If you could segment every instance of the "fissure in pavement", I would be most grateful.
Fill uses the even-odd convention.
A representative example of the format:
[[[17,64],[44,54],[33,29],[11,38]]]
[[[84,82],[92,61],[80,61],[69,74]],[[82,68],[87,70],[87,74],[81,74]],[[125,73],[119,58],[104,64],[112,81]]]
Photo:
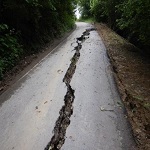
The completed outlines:
[[[84,42],[88,37],[89,39],[90,31],[95,30],[95,28],[89,28],[91,29],[86,29],[86,31],[81,35],[82,36],[75,39],[77,39],[76,44],[77,42],[77,46],[74,48],[75,52],[75,53],[71,60],[71,63],[63,79],[63,82],[66,84],[67,88],[67,92],[65,96],[64,97],[64,104],[61,109],[59,113],[59,116],[55,124],[54,131],[53,129],[54,134],[50,141],[46,147],[45,150],[60,150],[63,145],[65,141],[65,137],[67,128],[70,124],[70,118],[73,113],[73,104],[75,97],[75,90],[71,87],[70,83],[74,73],[75,73],[77,61],[79,60],[80,55],[80,51],[82,47],[82,42]]]

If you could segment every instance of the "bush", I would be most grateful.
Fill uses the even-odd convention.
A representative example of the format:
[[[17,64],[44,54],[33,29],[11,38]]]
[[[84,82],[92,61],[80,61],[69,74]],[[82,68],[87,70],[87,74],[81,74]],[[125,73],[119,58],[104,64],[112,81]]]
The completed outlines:
[[[2,78],[4,72],[14,66],[19,59],[22,53],[26,55],[29,55],[33,53],[38,52],[39,48],[54,38],[60,36],[67,30],[73,27],[75,19],[73,10],[74,11],[76,4],[76,0],[62,0],[64,1],[56,0],[19,0],[1,0],[0,3],[0,78]],[[23,46],[20,45],[21,42]],[[24,49],[21,48],[24,47]]]
[[[148,0],[143,0],[145,1],[139,0],[125,0],[123,3],[116,6],[118,10],[119,11],[121,12],[121,16],[118,20],[117,18],[117,23],[118,27],[122,30],[128,31],[127,34],[130,41],[139,46],[144,46],[148,48],[149,46],[150,48],[150,25],[149,27],[150,21],[149,17],[150,11],[150,1]]]
[[[0,24],[0,79],[2,79],[4,71],[5,71],[13,67],[19,59],[19,58],[22,53],[22,47],[18,42],[17,38],[17,34],[15,33],[14,29],[12,29],[10,30],[8,26],[5,24]]]
[[[90,11],[93,15],[95,17],[96,21],[107,23],[111,28],[126,38],[131,42],[140,48],[145,48],[143,52],[147,54],[146,52],[150,52],[149,48],[150,48],[150,21],[150,1],[148,0],[92,0],[88,1],[82,0],[78,0],[82,2],[80,2],[81,8],[82,8],[84,13]],[[85,2],[86,2],[89,7],[90,4],[90,8],[86,8],[82,6]],[[85,8],[86,11],[84,11]]]

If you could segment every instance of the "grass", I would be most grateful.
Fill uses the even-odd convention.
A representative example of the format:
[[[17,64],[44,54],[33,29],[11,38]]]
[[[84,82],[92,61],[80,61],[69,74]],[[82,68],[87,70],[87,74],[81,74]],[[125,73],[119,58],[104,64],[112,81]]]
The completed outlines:
[[[83,19],[85,18],[81,18],[76,21],[82,22],[91,23],[95,22],[95,19],[93,18],[89,18]]]
[[[150,109],[150,102],[149,104],[148,102],[144,104],[144,107],[148,109],[149,111]]]

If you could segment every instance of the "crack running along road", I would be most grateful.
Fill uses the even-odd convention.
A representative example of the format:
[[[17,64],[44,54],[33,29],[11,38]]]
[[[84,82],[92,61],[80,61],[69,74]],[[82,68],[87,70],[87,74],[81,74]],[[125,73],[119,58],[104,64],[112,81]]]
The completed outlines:
[[[80,55],[80,51],[82,47],[82,43],[88,38],[89,38],[90,31],[95,30],[94,28],[86,29],[86,31],[81,35],[82,36],[75,39],[77,39],[76,44],[77,42],[77,46],[74,48],[75,52],[74,56],[71,59],[71,63],[63,79],[63,81],[66,85],[67,89],[67,92],[64,98],[64,101],[65,105],[63,105],[59,113],[60,115],[56,122],[54,129],[54,134],[51,140],[48,144],[45,150],[57,150],[61,149],[61,148],[65,141],[65,137],[67,128],[69,126],[70,122],[70,118],[73,113],[73,104],[75,97],[74,92],[75,92],[72,88],[70,84],[71,80],[76,69],[76,65],[79,59]]]
[[[20,80],[10,89],[3,93],[0,97],[4,102],[0,107],[0,145],[1,149],[6,150],[14,149],[17,150],[42,150],[49,142],[53,144],[51,137],[55,137],[56,132],[55,128],[60,117],[64,110],[64,94],[65,98],[70,97],[70,92],[72,96],[68,104],[70,109],[68,110],[71,121],[65,120],[66,122],[70,123],[65,134],[65,144],[64,141],[64,134],[62,134],[62,141],[61,145],[63,150],[110,150],[133,149],[134,142],[132,138],[130,128],[127,121],[124,117],[124,112],[123,108],[117,105],[120,99],[115,86],[104,46],[96,31],[92,31],[89,38],[82,44],[80,52],[80,59],[76,63],[77,67],[73,77],[67,83],[64,79],[66,87],[62,81],[63,77],[68,75],[66,73],[70,65],[70,61],[75,62],[72,58],[74,51],[71,50],[71,45],[77,48],[76,45],[76,38],[83,33],[86,29],[92,27],[88,24],[84,23],[77,23],[77,29],[62,43],[51,53],[38,64],[25,76]],[[72,104],[71,104],[74,100],[74,110],[72,115]],[[101,111],[100,107],[106,110],[114,110],[112,111]]]

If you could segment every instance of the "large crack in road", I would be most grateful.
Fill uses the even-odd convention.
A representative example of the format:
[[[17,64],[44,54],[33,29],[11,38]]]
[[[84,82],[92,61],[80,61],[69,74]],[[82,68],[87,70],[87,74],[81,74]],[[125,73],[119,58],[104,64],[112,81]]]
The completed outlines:
[[[45,149],[46,150],[60,150],[63,145],[65,141],[65,137],[67,128],[70,124],[70,118],[73,113],[73,104],[75,97],[75,90],[71,87],[70,83],[74,74],[76,69],[76,65],[80,57],[80,51],[82,47],[82,43],[87,39],[89,38],[90,32],[90,31],[97,30],[94,28],[89,28],[91,29],[86,29],[80,37],[76,38],[77,42],[76,40],[77,46],[74,48],[75,52],[75,53],[71,60],[71,63],[63,79],[63,81],[66,85],[67,89],[67,92],[65,96],[64,97],[64,104],[61,109],[59,113],[60,114],[55,124],[54,131],[53,129],[54,134],[51,139],[49,143],[47,145]]]
[[[30,70],[25,74],[20,74],[20,78],[7,90],[0,96],[1,103],[0,110],[0,150],[35,150],[91,150],[95,149],[114,150],[131,150],[135,149],[135,143],[130,125],[126,117],[126,113],[121,101],[119,93],[114,80],[113,73],[110,67],[110,60],[108,59],[105,46],[101,38],[96,31],[86,30],[88,28],[92,28],[90,24],[80,22],[76,22],[77,29],[66,39],[62,42]]]

